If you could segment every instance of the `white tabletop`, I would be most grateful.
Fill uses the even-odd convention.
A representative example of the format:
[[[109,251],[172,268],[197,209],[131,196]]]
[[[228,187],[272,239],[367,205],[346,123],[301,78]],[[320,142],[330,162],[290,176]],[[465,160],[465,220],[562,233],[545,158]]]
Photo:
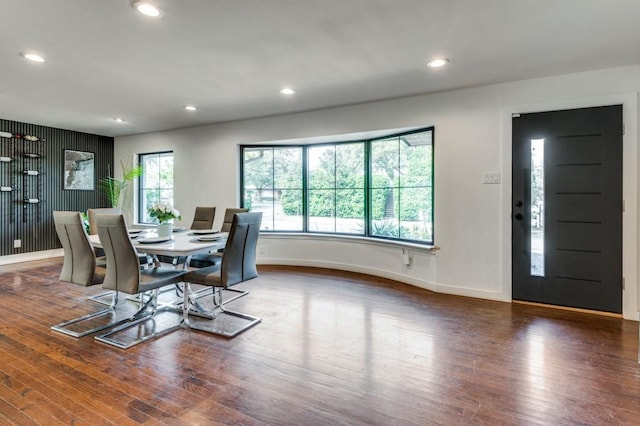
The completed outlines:
[[[195,235],[191,231],[183,232],[174,232],[171,237],[170,241],[161,243],[143,244],[138,241],[147,238],[158,237],[154,230],[145,230],[137,237],[132,239],[137,250],[145,253],[157,255],[176,256],[189,256],[197,253],[210,252],[217,250],[224,247],[226,243],[226,238],[222,238],[214,241],[204,241],[197,239],[203,236]],[[92,244],[96,247],[102,247],[98,235],[90,235],[89,237]]]

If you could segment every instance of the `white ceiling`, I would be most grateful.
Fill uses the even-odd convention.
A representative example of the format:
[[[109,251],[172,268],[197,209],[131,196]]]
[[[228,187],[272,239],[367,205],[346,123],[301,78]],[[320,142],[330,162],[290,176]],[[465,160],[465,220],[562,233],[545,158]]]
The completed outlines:
[[[0,118],[111,136],[118,136],[294,112],[543,76],[640,63],[640,0],[154,0],[165,13],[161,19],[146,18],[133,10],[130,0],[0,0]],[[29,63],[18,54],[35,50],[47,58],[44,64]],[[428,69],[426,60],[440,56],[450,58],[449,66],[441,69]],[[283,86],[293,86],[298,92],[290,98],[278,93]],[[195,104],[199,109],[195,113],[182,110],[184,104]],[[126,124],[115,123],[114,117],[124,117]]]

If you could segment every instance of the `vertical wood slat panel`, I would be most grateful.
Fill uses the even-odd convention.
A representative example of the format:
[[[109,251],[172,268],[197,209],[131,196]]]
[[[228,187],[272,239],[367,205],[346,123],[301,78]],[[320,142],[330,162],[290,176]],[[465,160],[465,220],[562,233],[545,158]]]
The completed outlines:
[[[33,135],[46,140],[42,142],[30,142],[23,139],[7,138],[0,138],[0,155],[14,158],[11,163],[0,163],[0,186],[14,186],[16,191],[0,193],[0,256],[54,249],[60,247],[53,224],[52,211],[57,210],[84,211],[92,207],[109,207],[107,199],[98,187],[99,180],[107,176],[107,168],[113,164],[114,148],[114,141],[111,137],[89,134],[43,126],[0,119],[0,131],[16,134]],[[95,154],[94,190],[64,190],[64,149],[91,152]],[[45,157],[37,160],[22,158],[25,152],[39,152]],[[41,174],[37,176],[24,176],[23,169],[28,168],[38,168]],[[41,204],[24,204],[23,199],[28,197],[43,199]],[[13,249],[13,242],[17,239],[22,240],[22,248]]]

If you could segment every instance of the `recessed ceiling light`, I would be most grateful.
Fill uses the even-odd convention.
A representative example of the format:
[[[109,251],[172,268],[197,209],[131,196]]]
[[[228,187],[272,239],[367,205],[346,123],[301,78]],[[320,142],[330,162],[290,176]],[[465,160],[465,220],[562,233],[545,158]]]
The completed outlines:
[[[147,16],[152,17],[159,17],[162,15],[162,11],[154,5],[148,2],[140,1],[135,1],[132,5],[137,11]]]
[[[284,88],[280,90],[280,93],[286,95],[292,95],[296,93],[296,91],[294,89],[290,88]]]
[[[34,62],[38,62],[40,63],[45,62],[45,60],[42,56],[38,55],[39,54],[24,52],[26,53],[21,53],[21,57],[22,56],[26,59]]]
[[[193,105],[185,105],[183,108],[188,111],[195,111],[198,109]]]
[[[115,121],[119,123],[125,123],[125,120],[123,118],[117,117],[119,118],[115,118]]]
[[[433,60],[427,63],[428,66],[434,68],[441,67],[445,65],[449,62],[449,60],[445,58],[438,58]]]

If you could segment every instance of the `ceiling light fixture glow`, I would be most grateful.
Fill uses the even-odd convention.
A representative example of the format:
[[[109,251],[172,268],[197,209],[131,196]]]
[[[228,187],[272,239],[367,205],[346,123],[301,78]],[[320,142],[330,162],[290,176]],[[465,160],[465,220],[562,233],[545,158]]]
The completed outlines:
[[[137,1],[132,4],[135,9],[139,12],[147,16],[152,17],[160,17],[162,14],[161,10],[149,2]]]
[[[294,89],[290,88],[284,88],[280,90],[280,93],[286,95],[292,95],[296,93],[296,91]]]
[[[125,120],[119,117],[118,117],[114,119],[116,120],[115,121],[119,123],[125,123]]]
[[[185,105],[183,108],[188,111],[195,111],[198,109],[193,105]]]
[[[30,61],[41,63],[46,61],[45,60],[42,56],[38,55],[39,54],[24,52],[26,53],[21,53],[21,56]]]
[[[441,67],[445,65],[449,62],[449,60],[445,58],[438,58],[433,60],[432,60],[426,64],[430,67],[435,68]]]

